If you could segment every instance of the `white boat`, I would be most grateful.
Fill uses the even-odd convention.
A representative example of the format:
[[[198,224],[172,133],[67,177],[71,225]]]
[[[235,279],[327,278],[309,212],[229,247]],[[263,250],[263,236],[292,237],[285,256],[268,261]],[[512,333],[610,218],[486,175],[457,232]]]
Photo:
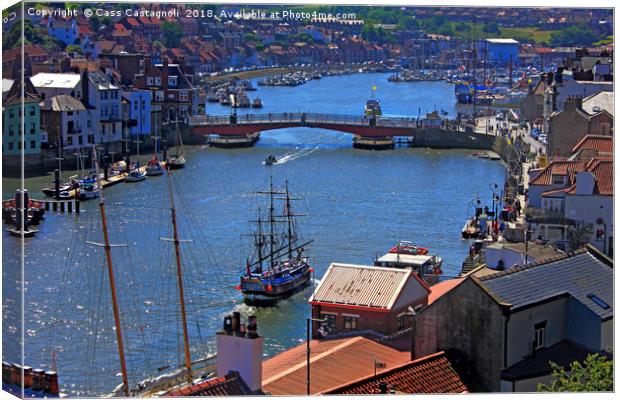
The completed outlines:
[[[141,171],[138,169],[134,169],[129,172],[129,173],[125,179],[125,182],[137,182],[146,179],[146,175],[147,175],[146,171]]]
[[[164,171],[164,169],[162,166],[161,162],[159,162],[155,157],[149,161],[146,168],[146,174],[147,176],[151,176],[162,175]]]

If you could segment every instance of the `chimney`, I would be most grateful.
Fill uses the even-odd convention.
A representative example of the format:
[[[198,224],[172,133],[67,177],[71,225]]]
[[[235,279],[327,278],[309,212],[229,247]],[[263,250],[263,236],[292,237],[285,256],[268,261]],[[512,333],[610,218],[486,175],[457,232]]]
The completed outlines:
[[[223,329],[217,333],[217,374],[220,378],[226,375],[231,371],[237,371],[248,386],[253,392],[259,391],[262,387],[262,361],[263,345],[264,339],[257,334],[257,321],[255,316],[249,316],[247,326],[241,323],[241,316],[239,312],[235,312],[231,315],[224,317]]]
[[[380,394],[387,394],[388,392],[388,386],[387,382],[381,381],[378,383]]]

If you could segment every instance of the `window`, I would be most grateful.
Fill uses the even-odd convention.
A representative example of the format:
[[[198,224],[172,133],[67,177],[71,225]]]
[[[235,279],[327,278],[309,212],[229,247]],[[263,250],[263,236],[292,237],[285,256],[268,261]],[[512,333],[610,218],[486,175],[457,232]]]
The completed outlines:
[[[9,111],[9,116],[10,118],[14,118],[15,115],[14,110],[12,107]]]
[[[31,149],[35,149],[36,147],[36,141],[34,140],[33,139],[30,143],[30,147]]]
[[[533,350],[537,350],[542,349],[545,345],[545,333],[547,322],[548,321],[544,321],[539,323],[535,324],[534,328],[535,332],[534,333],[534,337]]]
[[[147,77],[147,86],[153,86],[153,77]]]
[[[564,184],[564,176],[560,175],[553,175],[553,183],[554,185],[559,184]]]
[[[84,136],[80,135],[78,137],[78,144],[81,145],[83,144],[83,137]]]
[[[344,316],[344,329],[347,330],[357,330],[358,328],[358,318],[353,316]]]
[[[30,125],[30,134],[35,134],[35,124],[33,121]]]
[[[161,77],[155,77],[154,80],[156,86],[161,86]]]
[[[333,331],[336,327],[336,315],[330,314],[322,314],[322,318],[326,320],[326,322],[325,322],[329,329]]]
[[[30,116],[34,116],[35,114],[35,107],[33,106],[31,107],[30,108]]]
[[[11,126],[9,126],[9,136],[14,136],[14,128],[11,124]]]
[[[68,137],[67,135],[67,145],[70,146],[73,144],[73,136],[69,135]]]
[[[14,144],[13,142],[9,142],[8,145],[9,150],[13,150],[14,148]]]
[[[180,97],[180,101],[188,101],[188,91],[186,90],[181,90],[179,95]]]
[[[155,100],[158,101],[164,101],[164,92],[162,91],[156,91],[155,96]]]
[[[606,310],[610,308],[609,304],[608,304],[600,298],[597,296],[593,294],[589,294],[586,296],[603,309]]]
[[[171,86],[176,87],[177,85],[177,77],[175,76],[169,76],[168,79],[168,85]]]

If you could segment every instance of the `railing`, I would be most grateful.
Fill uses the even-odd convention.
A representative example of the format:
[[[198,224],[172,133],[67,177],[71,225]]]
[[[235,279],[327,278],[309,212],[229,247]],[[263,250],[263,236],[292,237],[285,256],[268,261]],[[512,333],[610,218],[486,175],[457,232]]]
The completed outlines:
[[[230,125],[233,120],[235,124],[240,125],[269,124],[332,124],[362,126],[370,126],[371,118],[346,115],[311,113],[275,113],[273,114],[248,114],[232,116],[233,115],[210,115],[192,116],[188,117],[188,124],[191,126],[221,126]],[[397,118],[377,117],[375,126],[379,127],[398,128],[410,129],[422,126],[421,120],[410,118]],[[451,120],[450,123],[455,124]]]

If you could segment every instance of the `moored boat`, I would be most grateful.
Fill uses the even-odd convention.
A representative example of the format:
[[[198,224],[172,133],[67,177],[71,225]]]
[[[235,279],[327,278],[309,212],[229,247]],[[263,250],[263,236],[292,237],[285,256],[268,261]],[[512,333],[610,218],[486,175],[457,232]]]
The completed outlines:
[[[162,175],[164,171],[164,169],[161,164],[162,163],[158,161],[156,157],[153,157],[148,163],[146,169],[146,174],[147,176],[151,176]]]
[[[394,246],[388,251],[389,253],[400,254],[420,255],[424,255],[428,253],[428,249],[423,247],[415,246],[412,241],[401,240]]]
[[[99,192],[96,187],[95,184],[91,183],[84,183],[80,185],[80,186],[78,194],[80,200],[85,200],[94,199],[99,197]]]
[[[129,173],[125,179],[125,182],[130,182],[128,183],[141,181],[146,179],[146,171],[142,171],[138,169],[134,169],[129,172]]]

